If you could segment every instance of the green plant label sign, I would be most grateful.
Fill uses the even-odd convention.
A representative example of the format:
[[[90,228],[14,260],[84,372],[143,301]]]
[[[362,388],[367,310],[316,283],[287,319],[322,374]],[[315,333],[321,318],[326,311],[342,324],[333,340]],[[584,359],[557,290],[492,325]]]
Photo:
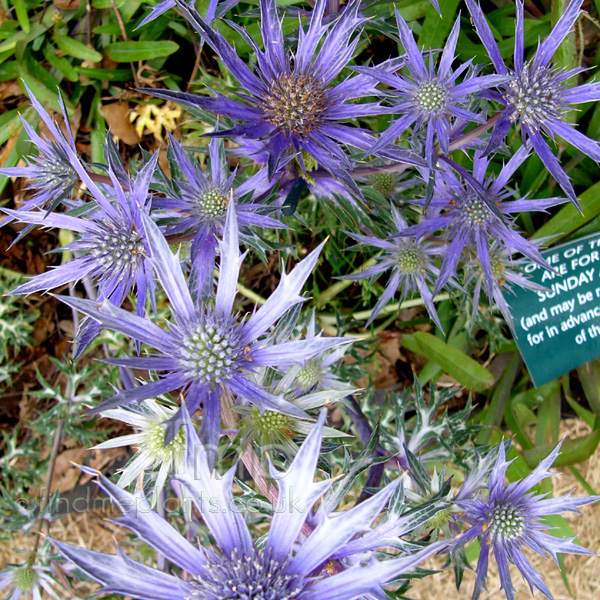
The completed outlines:
[[[525,270],[533,281],[543,286],[545,290],[533,291],[513,287],[515,293],[504,296],[511,307],[517,344],[534,382],[538,386],[600,356],[600,233],[541,252],[553,271],[545,269],[534,263],[527,264]]]

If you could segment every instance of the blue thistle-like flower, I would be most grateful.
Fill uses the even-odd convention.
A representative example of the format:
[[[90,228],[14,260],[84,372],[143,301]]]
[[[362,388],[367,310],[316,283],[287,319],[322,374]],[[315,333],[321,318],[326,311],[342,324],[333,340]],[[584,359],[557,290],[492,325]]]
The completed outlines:
[[[170,141],[176,163],[186,180],[176,179],[171,182],[170,189],[165,190],[166,198],[155,198],[152,208],[172,211],[166,233],[173,235],[194,232],[190,251],[198,288],[203,289],[211,286],[218,243],[217,236],[222,233],[228,206],[232,200],[240,229],[246,229],[250,226],[277,228],[285,228],[284,224],[264,213],[269,209],[265,205],[240,200],[248,196],[257,196],[271,188],[266,175],[266,170],[262,169],[238,186],[234,185],[235,173],[229,173],[222,140],[212,139],[209,144],[209,156],[208,173],[204,172],[188,155],[181,144],[170,135]]]
[[[233,23],[229,23],[254,50],[257,58],[256,72],[243,62],[225,37],[211,28],[194,9],[181,0],[176,0],[177,6],[247,92],[238,95],[242,102],[216,93],[213,97],[166,90],[144,89],[149,94],[195,108],[205,109],[238,122],[232,129],[211,134],[260,140],[269,157],[267,163],[270,178],[294,156],[303,174],[312,169],[304,164],[307,159],[328,171],[360,196],[360,191],[350,174],[351,164],[342,147],[348,145],[367,151],[373,146],[375,138],[364,130],[339,123],[343,120],[379,114],[386,110],[378,103],[351,103],[351,101],[377,94],[373,79],[364,75],[351,77],[336,85],[332,83],[351,58],[358,42],[355,31],[365,20],[358,16],[360,1],[351,1],[338,19],[329,24],[323,24],[323,14],[328,0],[317,0],[306,32],[300,27],[297,48],[292,57],[285,49],[281,22],[275,0],[260,0],[261,16],[260,22],[264,51],[259,48],[247,32]],[[402,155],[410,164],[420,164],[419,159],[406,152]]]
[[[514,600],[514,591],[509,570],[509,561],[517,567],[531,588],[536,588],[552,600],[552,595],[542,578],[526,557],[523,550],[529,548],[542,556],[550,556],[558,564],[558,553],[590,554],[594,553],[574,543],[574,538],[566,539],[544,532],[551,527],[543,522],[544,516],[557,515],[567,511],[578,512],[579,507],[598,501],[600,497],[573,498],[569,496],[549,499],[546,494],[537,494],[531,489],[552,474],[549,469],[559,454],[560,444],[524,479],[509,484],[505,483],[506,470],[511,462],[506,460],[505,446],[501,443],[495,464],[489,476],[488,495],[467,499],[460,491],[455,501],[464,511],[461,519],[472,526],[459,538],[458,543],[465,544],[475,539],[480,538],[480,551],[473,600],[477,600],[485,586],[490,550],[494,552],[499,571],[502,588],[509,600]],[[471,480],[468,485],[474,486]]]
[[[406,298],[409,293],[418,291],[432,320],[441,328],[441,324],[433,303],[433,295],[430,288],[438,277],[440,272],[434,261],[435,257],[444,253],[446,247],[426,240],[421,236],[415,236],[407,234],[410,229],[398,210],[392,207],[393,217],[397,229],[389,239],[383,240],[371,235],[364,235],[348,232],[348,235],[362,244],[380,248],[384,251],[377,258],[377,264],[357,273],[339,278],[357,280],[368,278],[373,280],[385,271],[391,270],[391,275],[383,293],[378,300],[371,313],[366,326],[370,325],[396,293],[400,289],[400,303]]]
[[[489,249],[490,243],[495,241],[507,249],[517,251],[544,267],[548,267],[535,244],[524,238],[504,217],[525,211],[540,211],[564,202],[564,198],[506,200],[515,193],[504,189],[511,176],[528,156],[527,150],[523,145],[503,167],[497,177],[486,175],[489,160],[478,151],[475,155],[472,175],[458,165],[454,165],[461,177],[449,169],[438,172],[435,187],[428,211],[422,222],[406,229],[402,235],[422,236],[446,229],[445,237],[450,240],[433,294],[437,294],[454,274],[465,248],[470,251],[474,249],[484,271],[488,289],[488,296],[492,298],[495,279]]]
[[[193,414],[203,403],[202,439],[213,448],[217,447],[220,434],[221,396],[224,391],[237,396],[239,403],[250,402],[262,409],[269,409],[305,418],[306,413],[279,396],[275,396],[253,381],[252,372],[261,367],[288,368],[294,364],[300,364],[325,350],[349,342],[343,338],[316,338],[272,344],[262,338],[270,327],[291,308],[304,300],[298,293],[317,262],[323,244],[313,251],[288,274],[283,273],[279,285],[263,305],[248,318],[240,322],[233,310],[239,272],[244,256],[239,251],[237,219],[234,209],[230,204],[220,248],[220,271],[216,292],[195,302],[185,280],[178,256],[173,255],[162,233],[149,217],[143,216],[152,265],[170,302],[175,321],[168,324],[169,330],[163,330],[151,321],[118,308],[109,301],[102,302],[59,296],[62,301],[98,322],[100,326],[123,333],[158,350],[158,354],[142,357],[127,357],[110,359],[111,364],[165,372],[161,378],[130,390],[123,390],[93,409],[96,413],[128,403],[140,401],[183,388],[188,410]],[[168,443],[176,430],[170,430],[166,437]]]
[[[66,213],[49,213],[39,210],[25,211],[3,210],[17,222],[72,231],[80,235],[64,248],[75,254],[73,259],[33,278],[9,292],[14,295],[45,291],[86,278],[96,282],[98,301],[106,300],[119,307],[135,286],[137,294],[136,315],[143,315],[147,295],[153,298],[154,282],[142,214],[147,214],[150,208],[151,198],[148,191],[158,158],[156,153],[132,180],[127,175],[125,181],[120,181],[109,163],[108,171],[114,197],[101,191],[85,171],[81,170],[79,176],[93,197],[93,201],[77,206],[77,216]],[[78,357],[100,331],[98,327],[86,320],[79,331]]]
[[[140,491],[130,495],[101,475],[99,483],[125,514],[117,521],[131,530],[187,575],[181,576],[165,573],[132,561],[121,551],[116,555],[108,555],[53,541],[60,552],[89,576],[103,585],[103,591],[132,596],[144,600],[220,600],[226,598],[262,600],[355,600],[366,597],[384,598],[383,586],[446,546],[446,542],[431,545],[415,553],[383,560],[374,558],[374,550],[389,546],[397,536],[419,526],[419,519],[396,517],[377,532],[371,525],[389,503],[397,488],[397,483],[391,484],[364,502],[346,511],[334,514],[322,509],[315,525],[311,525],[314,504],[330,489],[331,481],[314,482],[314,474],[319,457],[324,413],[285,472],[271,471],[279,492],[269,532],[260,548],[254,543],[242,514],[235,504],[232,489],[235,467],[222,477],[210,468],[206,452],[187,416],[185,420],[187,472],[177,478],[195,505],[217,544],[215,549],[200,547],[188,541],[150,507]]]
[[[433,165],[436,161],[435,142],[439,144],[440,150],[445,154],[449,154],[450,132],[453,118],[458,118],[466,122],[484,122],[485,118],[481,115],[468,110],[467,106],[474,94],[497,84],[507,78],[496,75],[478,77],[468,74],[460,84],[455,82],[469,67],[471,62],[464,62],[454,73],[451,68],[460,31],[460,17],[456,20],[441,56],[439,67],[435,69],[431,54],[428,67],[422,53],[418,48],[412,32],[396,8],[396,19],[400,38],[406,52],[404,64],[411,74],[411,79],[391,72],[379,67],[371,68],[356,68],[361,72],[370,76],[392,88],[390,95],[398,100],[393,106],[392,114],[400,115],[380,137],[371,152],[375,152],[391,144],[409,128],[414,125],[416,131],[426,125],[425,155],[429,164]]]
[[[516,0],[516,21],[514,55],[514,65],[512,70],[505,65],[496,41],[480,7],[474,0],[466,0],[478,33],[497,72],[502,75],[509,75],[510,79],[501,86],[501,94],[492,96],[505,105],[502,115],[495,125],[487,149],[492,150],[501,143],[513,123],[519,123],[524,140],[530,142],[548,170],[571,200],[577,205],[577,200],[571,181],[547,143],[544,134],[553,140],[558,135],[595,161],[600,161],[600,144],[580,132],[564,120],[570,105],[600,100],[600,83],[594,82],[578,86],[568,86],[567,82],[585,69],[577,68],[566,71],[553,65],[551,61],[553,56],[581,13],[582,0],[572,0],[550,34],[539,45],[532,59],[525,61],[524,27],[524,8],[522,0]]]
[[[58,600],[59,596],[53,586],[59,585],[52,576],[50,567],[33,565],[26,564],[10,566],[0,572],[0,591],[10,594],[4,597],[10,600],[19,600],[22,598],[30,598],[33,600],[41,600],[43,592],[53,599]],[[66,592],[62,587],[59,591]]]
[[[295,394],[299,396],[313,392],[311,395],[318,396],[321,391],[325,396],[330,393],[333,398],[329,398],[328,403],[356,391],[354,386],[341,380],[333,371],[335,364],[342,360],[349,346],[342,346],[329,351],[325,352],[301,365],[293,365],[286,373],[279,384],[282,388],[295,390]],[[304,334],[305,339],[316,339],[322,332],[317,330],[317,323],[315,311],[311,310],[306,324]]]
[[[27,85],[23,82],[24,86],[34,108],[51,134],[53,139],[46,139],[37,134],[31,125],[21,116],[23,126],[28,135],[30,140],[38,150],[38,156],[27,156],[28,165],[24,167],[10,167],[0,168],[0,174],[7,176],[27,178],[30,182],[27,189],[33,191],[32,197],[21,204],[20,211],[25,211],[35,208],[47,207],[50,211],[61,201],[71,198],[81,176],[81,172],[85,170],[78,156],[70,128],[68,114],[62,97],[59,92],[59,101],[67,134],[66,136],[44,109]]]

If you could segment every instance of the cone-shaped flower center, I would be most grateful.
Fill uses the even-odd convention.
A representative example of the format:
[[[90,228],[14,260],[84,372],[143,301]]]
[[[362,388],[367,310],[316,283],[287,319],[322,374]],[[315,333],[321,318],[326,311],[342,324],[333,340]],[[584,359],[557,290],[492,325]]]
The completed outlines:
[[[296,377],[296,383],[302,390],[306,391],[318,384],[321,379],[322,374],[321,369],[321,363],[317,360],[314,359],[307,361],[304,369],[299,372]]]
[[[416,273],[420,271],[422,267],[422,258],[417,247],[412,244],[399,250],[397,257],[397,266],[401,273],[407,275]]]
[[[521,536],[525,527],[525,520],[520,510],[512,505],[500,505],[495,507],[492,513],[489,531],[492,538],[501,538],[507,541],[515,540]]]
[[[491,256],[490,258],[492,273],[497,280],[504,281],[505,267],[504,263],[501,257],[497,257]]]
[[[137,268],[138,261],[145,252],[144,246],[139,233],[130,226],[126,226],[120,229],[110,222],[106,222],[101,225],[102,233],[94,235],[93,246],[90,253],[106,268],[119,269],[125,266],[129,266],[133,269]]]
[[[520,118],[522,122],[536,129],[551,119],[560,118],[560,92],[561,86],[551,68],[547,67],[542,67],[531,69],[530,64],[526,64],[520,74],[515,76],[508,84],[506,98],[508,106],[513,109],[512,120]]]
[[[142,449],[148,452],[156,461],[165,462],[170,462],[183,456],[185,445],[185,439],[184,428],[179,429],[170,443],[164,446],[164,438],[166,429],[164,425],[158,422],[152,422],[144,433],[146,433]]]
[[[41,157],[37,159],[38,165],[36,176],[37,187],[46,186],[58,188],[66,192],[72,189],[79,180],[77,173],[65,158],[64,160],[57,149],[56,155],[46,157]]]
[[[434,79],[421,84],[415,93],[414,98],[420,110],[428,115],[434,115],[444,110],[446,106],[448,94],[446,89],[439,81]]]
[[[285,572],[285,565],[269,557],[260,551],[256,551],[251,556],[239,556],[235,551],[231,557],[213,556],[205,568],[206,572],[192,583],[194,588],[188,600],[301,600],[304,587],[302,580],[298,577]]]
[[[390,196],[394,193],[397,183],[397,179],[393,173],[378,173],[372,177],[371,184],[373,188],[384,196]]]
[[[206,188],[196,199],[197,211],[200,217],[204,221],[215,221],[224,217],[226,212],[229,200],[228,194],[217,188]]]
[[[236,333],[231,325],[210,315],[203,315],[200,319],[183,337],[181,344],[179,361],[186,375],[197,380],[201,383],[219,383],[231,377],[236,368],[235,363],[242,353],[240,349]]]
[[[273,411],[265,411],[264,413],[255,415],[254,424],[259,433],[263,435],[271,435],[281,433],[284,429],[287,433],[291,431],[292,419],[287,415]]]
[[[37,580],[37,576],[36,572],[33,568],[29,567],[23,567],[16,570],[14,574],[14,578],[15,584],[17,588],[24,591],[28,591],[32,590]]]
[[[323,85],[316,79],[309,75],[302,75],[288,74],[280,77],[272,82],[269,90],[263,99],[262,106],[267,121],[287,133],[303,136],[313,130],[321,120],[322,115],[328,106]]]
[[[490,210],[482,199],[473,194],[469,194],[461,201],[461,208],[462,216],[471,226],[481,226],[487,224],[490,218]]]

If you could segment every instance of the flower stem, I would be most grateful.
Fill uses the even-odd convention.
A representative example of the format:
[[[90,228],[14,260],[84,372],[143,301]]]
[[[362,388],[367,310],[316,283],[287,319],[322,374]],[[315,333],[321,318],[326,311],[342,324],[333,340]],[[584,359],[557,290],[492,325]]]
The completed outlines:
[[[395,303],[385,306],[381,311],[378,316],[386,316],[400,310],[424,305],[424,301],[420,298],[414,298],[416,299],[407,300],[401,303]],[[318,317],[321,323],[328,325],[334,325],[337,321],[337,316],[329,314],[320,314]],[[354,313],[352,316],[355,320],[364,321],[368,320],[372,314],[372,310],[366,310]],[[437,294],[433,299],[434,302],[438,302],[450,298],[448,293]]]
[[[265,303],[266,299],[249,289],[239,283],[237,285],[237,289],[240,293],[240,294],[256,303],[256,304],[261,305]]]
[[[320,308],[331,302],[331,300],[356,281],[350,279],[348,280],[344,280],[338,281],[332,285],[320,294],[316,306]],[[376,258],[382,253],[378,253],[376,256],[363,263],[357,270],[353,271],[352,275],[357,274],[376,264]]]
[[[62,435],[66,418],[61,417],[57,424],[52,448],[47,469],[42,497],[40,503],[38,521],[36,531],[37,535],[34,541],[34,547],[27,561],[28,565],[32,566],[35,560],[43,534],[44,536],[48,536],[49,524],[49,520],[43,517],[43,515],[49,503],[50,490],[59,449],[62,441]]]

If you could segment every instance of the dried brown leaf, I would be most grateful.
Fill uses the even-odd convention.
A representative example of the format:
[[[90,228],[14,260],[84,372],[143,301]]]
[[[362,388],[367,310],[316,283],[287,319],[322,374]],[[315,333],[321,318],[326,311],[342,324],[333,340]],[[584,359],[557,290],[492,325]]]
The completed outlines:
[[[128,116],[129,110],[129,104],[125,102],[115,102],[110,104],[104,105],[101,109],[101,113],[106,120],[112,135],[116,136],[122,141],[127,144],[132,145],[138,144],[141,140],[130,121]]]

